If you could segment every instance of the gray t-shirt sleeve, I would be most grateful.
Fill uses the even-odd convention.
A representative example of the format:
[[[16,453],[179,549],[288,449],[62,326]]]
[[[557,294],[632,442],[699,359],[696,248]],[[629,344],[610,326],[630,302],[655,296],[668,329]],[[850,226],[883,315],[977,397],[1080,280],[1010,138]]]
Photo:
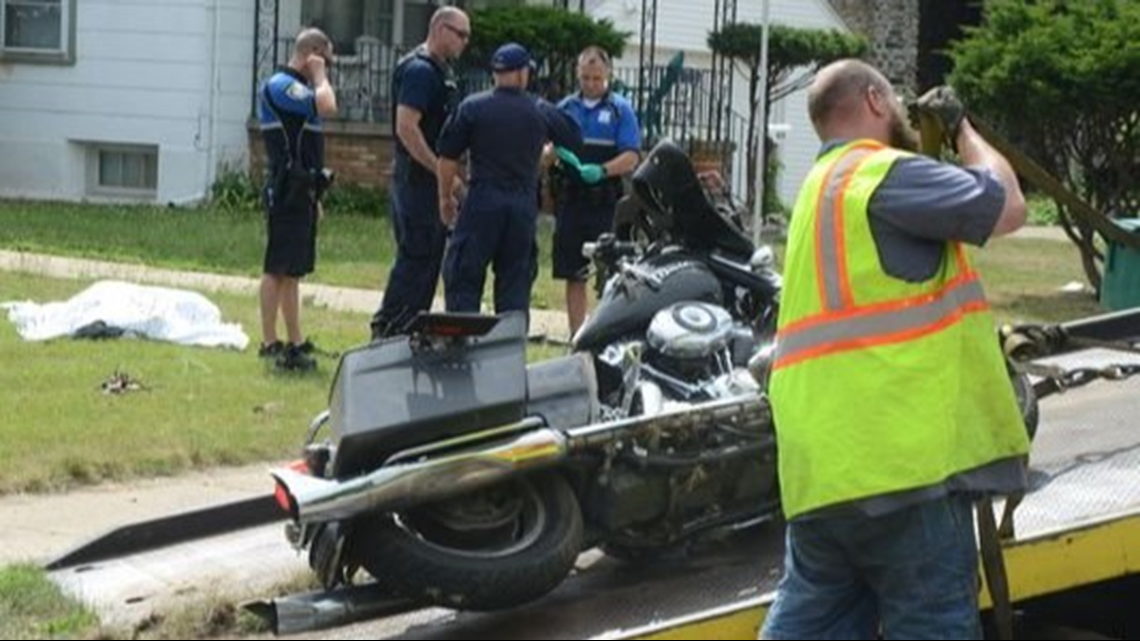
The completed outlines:
[[[885,223],[903,234],[934,241],[959,241],[981,246],[989,239],[1001,213],[1005,200],[1005,189],[990,170],[976,167],[959,167],[919,156],[898,160],[870,199],[869,212],[872,219]]]

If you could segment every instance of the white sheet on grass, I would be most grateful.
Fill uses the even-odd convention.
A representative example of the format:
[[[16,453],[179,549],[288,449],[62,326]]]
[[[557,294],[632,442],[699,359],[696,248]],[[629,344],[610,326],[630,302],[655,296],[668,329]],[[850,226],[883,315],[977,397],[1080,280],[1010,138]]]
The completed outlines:
[[[33,342],[74,335],[76,330],[100,320],[110,327],[120,328],[133,335],[180,344],[244,349],[250,341],[239,323],[222,323],[220,310],[209,300],[196,292],[113,281],[100,281],[67,301],[40,304],[29,301],[0,303],[22,338]]]

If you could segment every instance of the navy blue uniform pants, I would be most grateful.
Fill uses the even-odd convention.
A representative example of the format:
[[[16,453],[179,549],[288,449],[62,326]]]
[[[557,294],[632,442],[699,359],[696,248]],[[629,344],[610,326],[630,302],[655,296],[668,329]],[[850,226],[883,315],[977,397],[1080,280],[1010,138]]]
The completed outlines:
[[[582,255],[583,243],[596,241],[601,234],[613,231],[615,208],[621,192],[606,184],[595,189],[564,190],[561,198],[556,204],[556,219],[552,254],[553,278],[561,280],[584,281],[590,262]]]
[[[446,243],[446,229],[440,222],[436,181],[422,172],[412,172],[409,164],[397,161],[392,183],[392,220],[397,247],[396,259],[391,271],[381,306],[372,319],[373,336],[383,336],[401,332],[403,327],[417,312],[430,310],[438,281]]]
[[[531,288],[537,272],[536,217],[536,195],[533,188],[508,189],[482,184],[474,184],[468,194],[449,243],[444,263],[445,296],[448,312],[479,312],[488,264],[494,269],[494,304],[496,313],[514,310],[529,310]]]

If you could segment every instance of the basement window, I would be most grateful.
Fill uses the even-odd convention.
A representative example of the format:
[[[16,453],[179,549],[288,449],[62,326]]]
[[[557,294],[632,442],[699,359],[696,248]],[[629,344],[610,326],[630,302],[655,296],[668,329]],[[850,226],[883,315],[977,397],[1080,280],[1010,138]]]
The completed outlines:
[[[137,146],[99,145],[91,148],[89,158],[88,191],[94,195],[151,198],[156,197],[158,176],[158,148],[154,146]]]

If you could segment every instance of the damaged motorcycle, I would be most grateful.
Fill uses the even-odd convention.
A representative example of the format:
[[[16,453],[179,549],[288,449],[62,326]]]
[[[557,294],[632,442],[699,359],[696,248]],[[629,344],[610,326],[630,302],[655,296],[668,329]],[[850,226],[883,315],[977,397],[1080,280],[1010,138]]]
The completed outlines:
[[[570,572],[579,553],[594,546],[625,560],[647,559],[684,547],[707,532],[743,528],[778,514],[774,433],[763,386],[771,353],[781,280],[770,248],[756,250],[731,217],[708,198],[686,154],[667,140],[654,148],[634,174],[627,210],[634,212],[636,242],[605,236],[585,250],[604,275],[605,286],[594,312],[574,338],[571,355],[526,366],[527,319],[522,313],[497,316],[426,314],[416,318],[407,335],[378,342],[344,353],[331,389],[329,407],[312,423],[303,461],[275,472],[277,501],[289,514],[288,536],[297,549],[308,549],[310,564],[326,588],[346,582],[363,566],[386,594],[468,611],[507,608],[538,598],[556,587]]]

